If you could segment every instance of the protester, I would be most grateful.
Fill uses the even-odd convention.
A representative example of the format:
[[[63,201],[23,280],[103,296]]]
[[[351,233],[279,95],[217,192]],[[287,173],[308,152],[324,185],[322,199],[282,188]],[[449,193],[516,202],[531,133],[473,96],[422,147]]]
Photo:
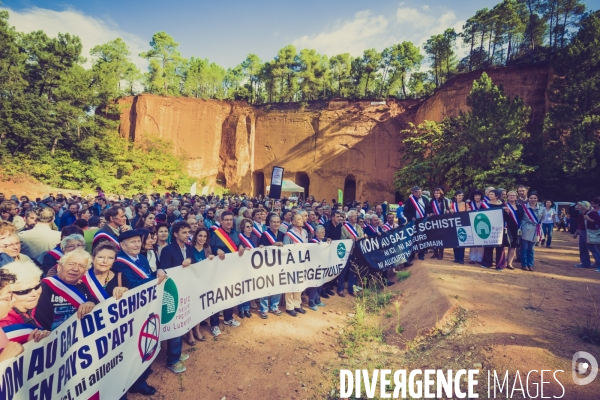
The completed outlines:
[[[267,216],[267,220],[268,228],[262,233],[259,244],[263,246],[276,246],[280,247],[283,246],[284,234],[279,229],[281,221],[279,216],[274,213],[269,213]],[[276,294],[260,298],[260,311],[259,315],[263,320],[268,318],[267,312],[271,312],[276,316],[281,316],[282,313],[279,309],[279,303],[281,298],[281,294]],[[288,313],[291,315],[294,313]]]
[[[187,243],[189,236],[189,231],[190,227],[188,223],[183,221],[177,221],[171,227],[174,240],[162,250],[159,263],[160,269],[166,271],[171,268],[181,266],[185,268],[192,264],[193,256],[194,258],[192,247]],[[178,337],[167,340],[167,368],[175,373],[183,373],[187,368],[181,363],[189,359],[189,355],[182,352],[182,347],[183,337]]]
[[[307,243],[309,242],[308,234],[304,227],[304,220],[299,211],[292,220],[292,226],[288,231],[283,238],[283,245]],[[302,307],[301,295],[301,291],[298,292],[285,293],[286,311],[291,316],[295,317],[299,314],[297,313],[304,314],[307,312]]]
[[[193,263],[197,263],[207,259],[211,260],[214,259],[208,240],[210,233],[207,228],[202,227],[197,230],[192,239]],[[200,331],[200,324],[198,324],[188,332],[187,341],[189,345],[194,346],[196,343],[194,339],[201,341],[205,341],[206,339],[204,335]]]
[[[573,238],[579,237],[579,250],[581,263],[574,266],[581,268],[594,268],[591,262],[589,252],[592,251],[596,264],[595,268],[600,270],[600,254],[598,251],[598,244],[600,244],[599,232],[600,226],[600,220],[598,216],[598,202],[600,198],[593,198],[595,207],[592,207],[591,202],[581,201],[577,204],[577,208],[580,212],[577,222],[577,230]]]
[[[138,215],[137,221],[135,226],[134,229],[150,229],[155,227],[156,225],[156,214],[152,212],[147,212],[140,216]]]
[[[0,205],[0,216],[2,220],[12,223],[15,227],[16,231],[19,232],[25,228],[26,224],[24,219],[19,214],[19,209],[18,205],[15,201],[11,200],[4,200]]]
[[[422,218],[426,216],[426,210],[430,208],[429,200],[422,196],[422,189],[418,186],[414,186],[411,191],[411,195],[405,205],[404,214],[408,222],[414,221],[417,219]],[[417,253],[417,255],[420,260],[424,260],[425,251],[422,250]],[[414,259],[414,254],[410,257]],[[365,224],[369,222],[365,220]]]
[[[229,211],[224,211],[221,215],[221,226],[213,229],[210,240],[210,247],[222,261],[225,259],[225,254],[236,252],[241,256],[244,254],[244,246],[241,244],[238,233],[233,228],[233,213]],[[223,309],[224,324],[234,328],[239,326],[241,323],[233,318],[233,308]],[[210,317],[211,333],[216,337],[221,334],[219,326],[219,313],[216,313]]]
[[[349,239],[355,242],[365,237],[363,230],[357,222],[358,218],[358,212],[353,209],[348,212],[348,220],[343,224],[343,228],[341,231],[341,239],[345,240]],[[348,262],[338,277],[337,287],[338,289],[338,295],[343,296],[344,281],[347,275],[348,279],[348,295],[355,296],[354,287],[358,282],[359,277],[353,266],[350,257]],[[353,251],[357,251],[356,245]],[[393,214],[391,214],[393,218]]]
[[[65,227],[73,224],[77,218],[77,215],[79,211],[79,207],[78,204],[73,202],[68,205],[68,207],[67,211],[63,213],[60,219],[59,229],[61,229]]]
[[[38,213],[38,221],[33,229],[25,231],[19,233],[19,238],[22,244],[21,252],[37,262],[40,266],[42,264],[45,254],[56,246],[61,240],[59,231],[52,230],[51,225],[54,220],[54,211],[50,208],[41,208]]]
[[[37,215],[37,211],[33,209],[31,209],[25,212],[24,211],[23,217],[25,221],[25,227],[22,229],[25,231],[33,229],[33,228],[37,222],[38,217]]]
[[[468,203],[464,201],[464,192],[461,190],[456,190],[454,196],[454,198],[450,205],[449,210],[451,213],[460,212],[465,212],[470,211],[470,207]],[[453,249],[454,259],[454,263],[464,264],[465,247],[458,247]]]
[[[0,238],[0,253],[4,253],[0,260],[0,266],[13,262],[30,262],[31,258],[26,255],[21,253],[21,242],[18,235],[16,233],[12,233],[11,235],[4,238]]]
[[[23,347],[21,344],[14,341],[10,341],[9,338],[3,329],[2,321],[8,316],[9,312],[13,311],[11,302],[12,302],[11,284],[15,283],[16,277],[14,274],[9,273],[6,269],[2,268],[0,271],[0,363],[17,356],[23,352]],[[19,329],[19,327],[15,327],[14,330]]]
[[[504,248],[507,244],[506,233],[503,232],[502,242],[499,246],[491,247],[486,247],[485,246],[481,263],[481,267],[487,268],[491,268],[494,261],[493,253],[495,249],[496,255],[495,260],[496,270],[501,271],[506,268],[506,258]],[[489,209],[504,209],[505,205],[500,199],[502,192],[498,189],[490,189],[487,193],[488,200],[486,204]],[[503,212],[503,220],[506,221],[506,217]]]
[[[127,217],[126,219],[124,208],[118,206],[114,206],[105,211],[104,215],[106,219],[106,224],[96,232],[93,241],[92,248],[95,248],[101,241],[112,241],[118,248],[119,244],[119,235],[131,229],[131,227],[127,225]]]
[[[153,273],[157,270],[159,261],[158,260],[158,256],[156,252],[157,245],[157,235],[154,229],[148,230],[142,229],[138,231],[143,232],[142,237],[142,248],[140,254],[144,256],[148,261],[150,267]]]
[[[10,340],[22,344],[32,340],[38,342],[50,334],[49,329],[43,329],[41,325],[38,321],[41,316],[36,314],[41,292],[40,283],[41,271],[32,261],[23,263],[19,262],[14,262],[6,265],[1,269],[6,273],[15,277],[15,282],[10,284],[11,304],[11,308],[8,312],[5,317],[0,320],[0,326],[4,331]]]
[[[506,225],[506,235],[508,242],[507,269],[514,270],[513,263],[518,245],[521,238],[521,232],[520,227],[523,216],[523,207],[518,204],[517,200],[518,196],[516,191],[509,191],[507,194],[507,201],[504,208],[506,219],[505,217]]]
[[[60,247],[61,251],[60,252],[61,256],[79,248],[85,248],[85,240],[83,236],[79,233],[76,233],[66,236],[61,240]],[[45,272],[45,276],[56,276],[58,268],[58,264],[56,264]],[[53,251],[52,256],[48,257],[48,256],[45,257],[43,266],[47,267],[49,260],[53,260],[55,255]],[[68,226],[62,231],[68,231],[69,228],[73,228],[73,226]]]
[[[538,199],[536,191],[529,194],[528,204],[522,206],[524,211],[521,226],[521,249],[522,269],[532,271],[534,270],[534,250],[535,244],[541,239],[541,224],[542,210],[538,203]]]
[[[157,237],[157,245],[156,243],[157,250],[157,254],[159,258],[163,249],[169,244],[169,226],[165,223],[160,223],[156,225]]]
[[[469,201],[469,208],[474,211],[482,209],[486,209],[488,206],[483,200],[484,195],[482,191],[477,189],[471,193]],[[469,247],[469,263],[474,264],[478,263],[481,264],[483,257],[484,251],[484,247]]]
[[[429,208],[426,208],[426,211],[429,216],[435,216],[442,215],[449,212],[449,208],[445,196],[444,192],[442,188],[439,187],[433,190],[433,197],[430,202]],[[438,260],[442,260],[444,255],[444,247],[433,247],[433,254],[430,258],[437,258]]]

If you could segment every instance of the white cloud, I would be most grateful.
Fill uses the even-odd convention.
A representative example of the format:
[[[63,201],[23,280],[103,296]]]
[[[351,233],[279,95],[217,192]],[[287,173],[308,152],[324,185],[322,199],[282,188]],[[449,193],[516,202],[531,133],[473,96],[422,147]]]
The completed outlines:
[[[387,40],[382,41],[389,23],[389,22],[384,16],[373,16],[369,10],[357,12],[352,20],[339,21],[331,28],[327,29],[320,33],[311,36],[306,35],[296,39],[292,43],[299,48],[313,48],[322,53],[329,55],[333,55],[347,52],[354,56],[358,56],[366,49],[376,47],[374,48],[381,49],[383,45],[389,44]]]
[[[9,24],[15,27],[17,31],[26,33],[42,29],[49,37],[55,37],[59,33],[69,33],[77,36],[81,39],[83,47],[82,56],[88,60],[85,66],[90,67],[90,50],[95,46],[120,37],[127,43],[131,52],[131,59],[143,72],[147,70],[148,62],[137,55],[141,52],[149,49],[148,40],[142,40],[139,36],[121,30],[117,27],[103,20],[86,15],[78,11],[70,9],[63,11],[56,11],[34,7],[21,11],[16,11],[5,8],[0,8],[9,11]]]
[[[432,7],[425,5],[418,7],[410,7],[401,2],[393,15],[388,16],[380,15],[374,15],[369,9],[356,13],[352,19],[338,21],[333,25],[314,35],[306,35],[295,39],[291,42],[298,48],[313,48],[320,52],[331,56],[339,53],[348,52],[354,56],[361,55],[365,49],[374,48],[380,50],[392,44],[404,41],[411,41],[417,46],[421,47],[431,35],[442,33],[445,29],[453,27],[459,32],[464,22],[458,21],[454,12],[444,7]]]

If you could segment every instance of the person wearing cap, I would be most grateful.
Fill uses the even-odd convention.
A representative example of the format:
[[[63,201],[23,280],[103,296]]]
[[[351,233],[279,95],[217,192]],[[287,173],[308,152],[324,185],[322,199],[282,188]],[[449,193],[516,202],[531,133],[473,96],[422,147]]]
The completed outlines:
[[[422,189],[418,186],[414,186],[411,191],[412,193],[405,205],[404,210],[404,214],[407,220],[407,223],[426,216],[426,210],[430,209],[430,204],[429,200],[422,195]],[[418,251],[418,258],[423,261],[424,259],[425,250]],[[415,256],[413,255],[411,258]]]

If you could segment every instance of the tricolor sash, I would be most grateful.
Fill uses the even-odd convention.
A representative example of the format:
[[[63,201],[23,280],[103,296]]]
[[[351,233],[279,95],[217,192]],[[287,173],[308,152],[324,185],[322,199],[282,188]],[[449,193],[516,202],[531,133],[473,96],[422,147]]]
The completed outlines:
[[[14,324],[2,328],[9,340],[14,342],[23,343],[27,342],[28,337],[30,333],[36,329],[40,329],[37,326],[29,324]]]
[[[484,201],[482,201],[481,204],[480,209],[490,209],[490,207],[488,203]]]
[[[70,303],[73,307],[78,308],[82,304],[88,301],[86,298],[79,290],[76,286],[66,283],[56,276],[48,277],[41,280],[53,289],[53,291],[61,296]]]
[[[451,207],[454,212],[460,212],[459,202],[455,201],[453,203],[452,201]],[[469,208],[468,203],[465,203],[465,211],[469,211]]]
[[[524,211],[530,220],[536,224],[536,237],[541,237],[541,225],[537,216],[533,210],[528,206],[527,205],[523,205],[523,207]]]
[[[435,215],[441,215],[442,213],[441,208],[437,200],[433,199],[432,198],[431,205],[432,203],[432,208]]]
[[[52,257],[58,261],[64,254],[60,248],[60,245],[58,245],[58,246],[48,252]]]
[[[303,242],[302,238],[295,233],[294,234],[293,230],[289,230],[286,234],[294,243],[303,243]]]
[[[321,242],[322,241],[317,240],[319,239],[314,238],[309,241],[309,242],[313,243],[317,243],[317,244]]]
[[[319,222],[322,226],[323,225],[327,222],[327,217],[324,215],[319,218]]]
[[[376,235],[379,233],[377,228],[374,228],[371,224],[367,224],[365,228],[366,231],[368,229]]]
[[[385,232],[390,231],[394,229],[389,223],[385,223],[382,227],[382,228]]]
[[[344,223],[344,226],[353,238],[358,239],[358,234],[356,229],[348,222]]]
[[[269,229],[268,229],[262,234],[265,234],[270,243],[273,244],[277,242],[277,236]]]
[[[410,197],[409,195],[409,200],[413,205],[416,211],[418,218],[423,218],[425,215],[425,209],[413,195],[411,195]]]
[[[143,279],[147,279],[151,277],[150,275],[136,264],[130,260],[127,259],[123,257],[117,257],[116,261],[122,263],[126,265],[130,268],[138,275]]]
[[[518,216],[517,209],[512,207],[513,206],[509,203],[507,203],[509,211],[509,213],[519,229],[520,225],[520,222]]]
[[[250,249],[252,248],[256,248],[256,247],[252,242],[252,241],[242,234],[240,232],[239,237],[240,240],[244,246],[245,247]]]
[[[280,222],[288,229],[289,229],[291,225],[292,224],[285,221]]]
[[[86,273],[81,279],[88,289],[89,293],[99,302],[107,299],[110,297],[103,286],[98,280],[94,273],[93,274],[93,269],[89,269]]]
[[[212,225],[211,224],[211,228],[214,232],[215,231],[220,228],[221,224],[220,226],[220,223],[216,222]]]
[[[253,222],[253,232],[260,238],[263,232],[263,230],[262,225],[258,224],[255,222]]]
[[[305,226],[311,234],[312,235],[314,235],[314,228],[307,222],[305,222]]]
[[[101,241],[110,241],[115,244],[118,249],[120,250],[120,243],[113,237],[107,233],[105,232],[99,232],[94,236],[93,241],[94,244]]]
[[[488,196],[484,196],[483,201],[483,202],[488,203],[490,200]]]
[[[229,235],[223,229],[219,227],[214,230],[214,232],[231,252],[235,252],[238,251],[238,248]]]

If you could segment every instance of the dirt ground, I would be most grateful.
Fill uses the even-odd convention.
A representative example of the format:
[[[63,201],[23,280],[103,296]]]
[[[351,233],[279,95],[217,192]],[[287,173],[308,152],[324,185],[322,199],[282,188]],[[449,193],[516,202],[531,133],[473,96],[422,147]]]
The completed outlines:
[[[308,310],[307,314],[294,318],[285,314],[262,321],[256,313],[237,328],[221,327],[223,335],[217,339],[211,338],[207,328],[203,328],[208,340],[193,347],[184,344],[184,351],[190,354],[185,373],[178,376],[165,369],[165,346],[153,366],[154,372],[148,382],[159,390],[154,399],[336,399],[339,394],[339,369],[374,368],[407,369],[426,368],[449,369],[481,369],[479,390],[481,398],[487,398],[487,372],[496,370],[499,376],[509,372],[511,390],[518,369],[524,387],[529,370],[552,370],[544,376],[544,396],[554,396],[566,399],[600,399],[600,376],[587,386],[576,386],[571,379],[571,358],[576,351],[586,351],[600,360],[600,347],[579,340],[577,327],[585,326],[589,318],[598,318],[597,310],[600,304],[600,273],[574,268],[579,259],[576,242],[568,233],[554,232],[553,249],[536,247],[536,271],[531,273],[519,269],[499,272],[468,264],[460,265],[452,263],[452,251],[446,250],[446,260],[416,261],[409,278],[390,287],[394,297],[388,306],[370,319],[383,330],[383,341],[369,343],[350,353],[347,333],[351,330],[354,313],[354,297],[324,299],[327,306],[317,312]],[[540,398],[534,382],[541,383],[537,372],[530,375],[529,393],[514,392],[512,398]],[[564,387],[565,395],[551,375],[556,370],[564,370],[555,375]],[[403,332],[399,335],[396,329],[400,324]],[[128,395],[133,400],[144,396]],[[499,394],[495,398],[507,398]]]

